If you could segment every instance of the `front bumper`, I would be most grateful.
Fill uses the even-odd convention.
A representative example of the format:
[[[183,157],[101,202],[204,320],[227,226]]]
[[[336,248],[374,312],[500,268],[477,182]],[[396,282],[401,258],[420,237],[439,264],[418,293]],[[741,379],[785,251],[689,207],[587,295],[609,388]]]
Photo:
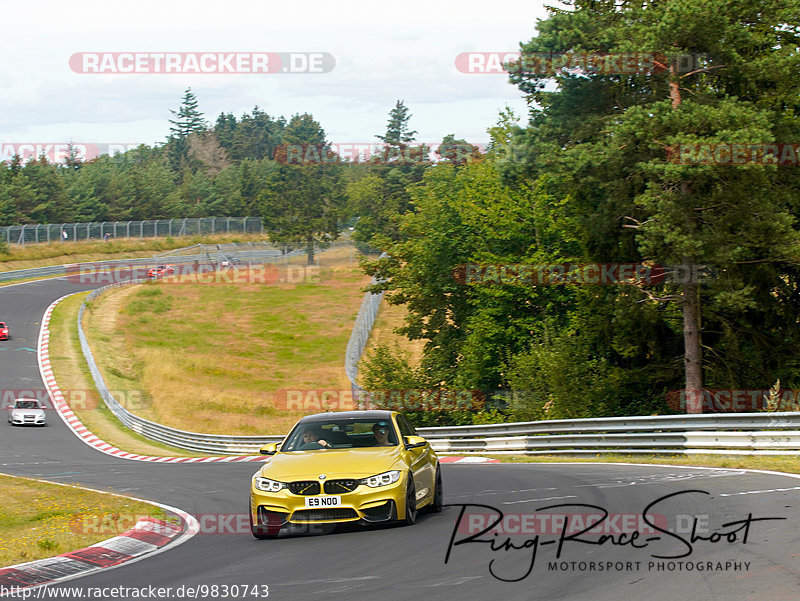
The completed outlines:
[[[310,497],[322,497],[330,495],[296,495],[285,489],[277,493],[266,493],[251,486],[250,508],[252,525],[274,528],[290,524],[331,524],[351,522],[370,524],[396,520],[399,515],[405,515],[405,477],[388,486],[372,488],[361,484],[352,492],[341,494],[341,505],[336,507],[318,508],[307,508],[304,501]]]
[[[35,417],[27,416],[12,416],[11,423],[15,425],[45,425],[46,421],[44,416]]]

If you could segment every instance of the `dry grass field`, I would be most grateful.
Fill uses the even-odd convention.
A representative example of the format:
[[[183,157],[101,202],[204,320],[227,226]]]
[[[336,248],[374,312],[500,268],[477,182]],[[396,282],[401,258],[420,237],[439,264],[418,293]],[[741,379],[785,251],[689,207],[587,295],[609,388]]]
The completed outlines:
[[[240,283],[193,282],[179,276],[112,291],[96,300],[84,320],[95,356],[111,389],[120,391],[118,399],[137,415],[173,427],[198,432],[222,434],[257,435],[284,433],[300,416],[322,409],[313,402],[324,391],[345,398],[350,387],[344,371],[344,353],[368,278],[361,272],[350,248],[343,248],[319,253],[319,267],[296,264],[278,268],[266,282],[247,282],[248,277],[229,276]]]

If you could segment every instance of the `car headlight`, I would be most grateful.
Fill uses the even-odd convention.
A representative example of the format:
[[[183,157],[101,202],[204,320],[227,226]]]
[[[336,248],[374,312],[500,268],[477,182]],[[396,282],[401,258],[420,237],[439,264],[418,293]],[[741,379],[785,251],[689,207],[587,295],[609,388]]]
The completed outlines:
[[[278,492],[287,486],[285,483],[257,476],[254,479],[254,486],[259,490],[266,492],[271,492],[275,493]]]
[[[381,474],[362,479],[359,483],[372,487],[376,487],[385,486],[396,482],[400,479],[401,472],[396,470],[388,471]]]

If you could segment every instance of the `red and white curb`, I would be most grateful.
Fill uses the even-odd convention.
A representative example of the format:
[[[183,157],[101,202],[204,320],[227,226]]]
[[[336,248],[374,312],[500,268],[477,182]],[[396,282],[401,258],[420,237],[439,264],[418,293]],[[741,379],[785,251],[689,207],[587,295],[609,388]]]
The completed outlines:
[[[38,362],[41,376],[49,395],[53,406],[61,418],[77,437],[93,448],[106,454],[125,459],[140,461],[164,463],[257,462],[264,462],[267,458],[263,456],[226,456],[204,457],[172,457],[140,455],[124,451],[104,441],[89,431],[74,413],[66,401],[55,379],[49,357],[49,343],[50,337],[49,324],[54,309],[61,301],[72,295],[65,295],[52,303],[45,312],[42,321],[38,343]]]
[[[0,568],[0,597],[6,596],[19,597],[21,589],[31,589],[69,580],[145,559],[184,543],[199,532],[199,523],[195,517],[175,507],[108,492],[62,483],[46,482],[52,484],[102,493],[155,505],[178,516],[181,520],[181,526],[162,520],[149,517],[141,517],[132,528],[114,537],[79,550],[69,552],[53,557]]]
[[[458,464],[476,464],[497,463],[501,463],[500,460],[479,456],[444,456],[439,458],[439,463]]]
[[[49,357],[49,349],[50,333],[49,326],[54,308],[62,301],[72,294],[61,297],[53,302],[44,313],[40,330],[37,355],[40,373],[53,405],[60,417],[79,439],[94,449],[115,457],[137,461],[165,463],[198,463],[263,462],[268,461],[270,457],[258,456],[178,457],[141,455],[124,451],[104,441],[92,433],[77,417],[67,403],[55,379]],[[481,457],[441,457],[440,463],[498,463],[498,460]]]

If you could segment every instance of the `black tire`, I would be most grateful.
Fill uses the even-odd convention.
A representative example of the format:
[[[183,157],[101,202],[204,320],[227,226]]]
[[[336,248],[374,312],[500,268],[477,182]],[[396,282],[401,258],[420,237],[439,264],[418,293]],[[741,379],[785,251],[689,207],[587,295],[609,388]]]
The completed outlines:
[[[441,474],[439,467],[437,463],[435,479],[433,500],[429,508],[430,512],[435,513],[440,513],[443,509],[443,488]]]
[[[416,490],[413,477],[413,473],[409,472],[407,478],[406,493],[405,514],[401,522],[407,526],[413,525],[416,521],[418,514],[418,510],[416,504]]]

